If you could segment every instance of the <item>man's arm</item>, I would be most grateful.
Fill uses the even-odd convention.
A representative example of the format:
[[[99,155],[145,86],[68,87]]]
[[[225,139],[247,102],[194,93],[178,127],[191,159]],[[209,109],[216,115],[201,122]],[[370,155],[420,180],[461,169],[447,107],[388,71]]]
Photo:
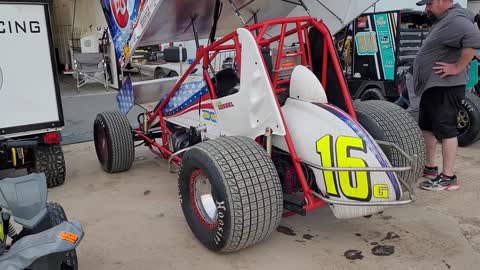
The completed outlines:
[[[473,48],[463,48],[461,52],[461,54],[460,59],[456,62],[458,63],[450,64],[439,62],[434,63],[438,66],[434,66],[433,69],[438,71],[434,72],[439,75],[440,73],[440,78],[443,78],[450,75],[456,75],[464,71],[465,69],[471,61],[476,54],[477,50]]]
[[[437,71],[435,73],[440,75],[441,78],[451,75],[456,75],[464,71],[476,54],[476,49],[480,48],[480,31],[472,22],[462,17],[455,17],[449,24],[447,28],[445,28],[442,44],[446,46],[461,49],[461,55],[457,62],[449,64],[441,62],[437,62],[435,67],[432,68]]]

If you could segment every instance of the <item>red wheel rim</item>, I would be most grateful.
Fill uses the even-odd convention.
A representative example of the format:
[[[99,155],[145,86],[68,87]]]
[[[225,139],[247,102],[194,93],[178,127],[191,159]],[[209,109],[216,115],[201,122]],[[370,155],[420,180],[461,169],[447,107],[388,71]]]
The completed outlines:
[[[95,140],[95,146],[97,150],[97,154],[99,159],[102,164],[105,163],[108,158],[108,145],[105,128],[103,126],[99,126],[97,129]]]
[[[190,201],[195,214],[204,226],[209,229],[213,229],[217,226],[218,212],[212,190],[212,187],[208,178],[208,177],[204,171],[198,169],[193,171],[189,179]]]

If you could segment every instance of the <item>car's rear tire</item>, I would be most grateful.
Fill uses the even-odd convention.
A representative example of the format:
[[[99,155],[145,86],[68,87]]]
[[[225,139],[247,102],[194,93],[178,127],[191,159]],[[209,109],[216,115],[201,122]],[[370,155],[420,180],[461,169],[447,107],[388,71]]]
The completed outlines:
[[[132,129],[126,116],[118,111],[109,111],[98,114],[94,123],[94,140],[97,157],[104,170],[110,173],[116,173],[126,171],[130,169],[133,163],[135,156],[134,142],[133,138]]]
[[[196,145],[185,153],[182,160],[182,167],[179,177],[179,190],[180,200],[187,223],[198,240],[210,250],[223,253],[232,252],[246,248],[259,242],[268,237],[278,226],[281,219],[283,207],[283,197],[281,183],[273,163],[265,151],[254,141],[245,137],[223,137],[203,142]]]
[[[417,180],[421,175],[424,169],[426,152],[424,140],[421,131],[413,118],[408,112],[397,105],[386,101],[370,100],[372,101],[354,102],[355,109],[359,123],[370,133],[374,139],[392,142],[398,146],[410,156],[417,155],[417,167],[413,176],[406,172],[396,173],[400,178],[406,181],[412,176]],[[384,151],[392,165],[396,167],[404,167],[409,166],[410,162],[406,159],[396,150]]]
[[[66,170],[64,156],[61,144],[49,144],[47,145],[39,145],[34,151],[34,160],[35,160],[33,168],[29,171],[37,173],[45,173],[48,188],[56,187],[62,185],[65,181]]]

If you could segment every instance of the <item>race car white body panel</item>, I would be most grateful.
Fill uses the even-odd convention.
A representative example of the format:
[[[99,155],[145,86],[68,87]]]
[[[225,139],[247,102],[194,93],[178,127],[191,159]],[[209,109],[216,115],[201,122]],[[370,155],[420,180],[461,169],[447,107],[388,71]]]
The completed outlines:
[[[186,96],[178,95],[181,99],[176,99],[177,93],[168,104],[175,103],[172,108],[181,106],[179,110],[172,110],[173,114],[167,117],[168,120],[186,127],[198,126],[201,120],[207,127],[208,138],[212,138],[222,135],[240,135],[249,137],[253,139],[264,134],[267,127],[271,127],[274,135],[286,135],[280,112],[276,108],[276,100],[258,48],[252,34],[245,29],[241,28],[237,30],[242,47],[241,60],[241,74],[239,90],[237,93],[213,100],[209,100],[209,96],[204,80],[191,87],[188,82],[185,88],[178,91],[190,91]],[[200,97],[203,102],[194,105]],[[213,132],[208,131],[208,126]]]
[[[226,135],[242,135],[254,139],[260,135],[265,134],[265,129],[268,127],[272,128],[274,134],[285,135],[285,129],[282,122],[280,112],[276,109],[276,98],[273,93],[272,87],[257,44],[251,32],[243,28],[239,28],[237,31],[242,48],[241,51],[241,65],[240,88],[238,93],[222,98],[215,100],[214,103],[222,128]]]
[[[291,76],[290,89],[290,96],[297,99],[310,102],[321,103],[328,103],[327,97],[325,91],[323,87],[315,75],[311,71],[311,70],[304,66],[299,65],[294,68]]]
[[[315,104],[310,102],[289,98],[282,108],[286,123],[290,132],[297,154],[301,160],[324,167],[375,167],[388,168],[392,166],[379,146],[369,134],[354,120],[344,112],[334,106],[326,104]],[[352,172],[346,171],[334,172],[312,168],[314,172],[317,186],[324,195],[339,201],[374,202],[399,200],[403,194],[395,172]],[[337,218],[351,218],[363,216],[378,212],[385,208],[384,206],[355,206],[329,205]],[[288,148],[283,137],[274,135],[273,145],[288,152]]]

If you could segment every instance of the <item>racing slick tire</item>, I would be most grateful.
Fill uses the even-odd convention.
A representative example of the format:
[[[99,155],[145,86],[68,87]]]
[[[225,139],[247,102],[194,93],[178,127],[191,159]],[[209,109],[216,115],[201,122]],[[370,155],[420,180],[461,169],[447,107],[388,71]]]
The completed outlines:
[[[425,143],[421,131],[416,122],[410,114],[399,106],[386,101],[373,100],[369,101],[355,101],[354,105],[358,121],[374,139],[394,143],[410,156],[417,155],[416,171],[414,173],[415,180],[419,179],[423,171],[425,164],[425,158],[426,152]],[[391,148],[387,151],[384,151],[393,167],[405,167],[410,166],[410,162],[405,158],[396,150]],[[396,173],[398,176],[406,182],[410,176],[409,171]]]
[[[133,163],[135,157],[135,153],[133,135],[131,126],[126,116],[119,111],[109,111],[98,114],[94,123],[94,140],[97,157],[104,170],[110,173],[116,173],[126,171],[130,169]]]
[[[48,188],[56,187],[62,185],[65,181],[65,176],[66,172],[64,156],[62,148],[60,144],[49,144],[45,145],[40,145],[34,149],[34,165],[29,172],[41,173],[45,173]]]
[[[278,226],[282,217],[283,203],[283,196],[281,183],[278,174],[272,161],[264,150],[253,140],[246,137],[232,136],[205,141],[194,146],[184,153],[178,184],[180,201],[184,215],[190,228],[195,236],[204,246],[213,251],[221,253],[235,252],[253,245],[267,238]]]
[[[480,98],[473,93],[467,92],[464,99],[462,100],[461,107],[458,113],[457,121],[458,141],[459,146],[464,147],[470,145],[474,143],[480,139]]]

